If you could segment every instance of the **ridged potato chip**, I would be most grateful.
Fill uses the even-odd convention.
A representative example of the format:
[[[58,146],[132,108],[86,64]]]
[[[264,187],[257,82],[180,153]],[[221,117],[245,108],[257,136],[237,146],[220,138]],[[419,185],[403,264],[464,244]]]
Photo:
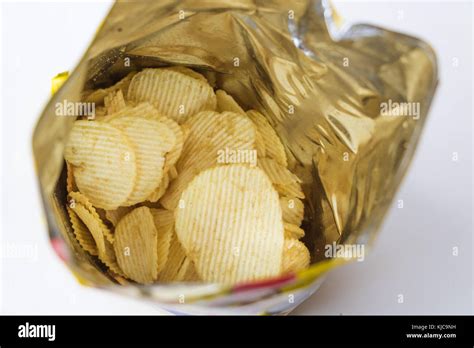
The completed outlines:
[[[268,178],[260,168],[243,165],[227,165],[205,170],[195,177],[181,195],[183,205],[176,209],[175,228],[179,239],[186,253],[195,264],[197,272],[204,281],[230,284],[261,279],[278,275],[280,271],[284,234],[281,210],[278,195]]]
[[[176,180],[172,181],[167,191],[160,201],[163,206],[169,210],[173,210],[178,204],[181,193],[191,180],[202,170],[227,163],[219,161],[219,153],[229,149],[246,153],[250,153],[255,147],[255,129],[251,121],[243,115],[230,112],[219,113],[215,112],[201,112],[188,120],[185,125],[189,130],[189,134],[184,145],[181,156],[176,165],[179,174]]]
[[[92,255],[97,256],[98,254],[97,246],[94,238],[86,226],[69,206],[67,206],[67,209],[72,228],[75,236],[81,247],[86,251]]]
[[[183,157],[188,160],[193,159],[192,152],[197,152],[202,148],[207,151],[209,147],[213,151],[217,149],[223,150],[224,148],[237,149],[246,148],[251,145],[251,149],[254,149],[255,137],[255,128],[251,121],[241,114],[230,112],[225,112],[219,113],[211,111],[205,111],[197,114],[190,118],[182,127],[188,129],[188,133],[183,150]],[[177,166],[178,172],[188,162],[180,160]],[[212,154],[217,157],[216,153]]]
[[[265,141],[263,138],[262,134],[256,129],[256,133],[255,146],[257,151],[257,155],[259,159],[261,158],[265,158],[266,156],[266,148]]]
[[[147,201],[152,202],[156,202],[164,195],[166,191],[169,186],[170,179],[168,173],[164,173],[162,180],[158,187],[152,192],[150,196],[148,196]]]
[[[109,210],[115,209],[122,205],[130,195],[134,187],[137,172],[134,149],[126,136],[121,131],[109,124],[100,122],[80,120],[75,122],[65,148],[65,158],[72,167],[76,184],[80,191],[91,201],[94,206]]]
[[[79,203],[70,204],[70,206],[73,211],[79,218],[88,229],[90,232],[95,242],[97,249],[99,255],[104,255],[106,251],[105,248],[105,239],[104,230],[106,227],[89,212],[89,210]]]
[[[126,278],[120,275],[116,274],[113,271],[112,275],[114,279],[115,279],[117,283],[123,286],[129,285],[130,283]]]
[[[305,197],[304,193],[299,182],[293,181],[293,182],[283,185],[278,184],[274,184],[275,189],[276,189],[281,196],[293,196],[300,199],[304,199]]]
[[[106,210],[99,208],[94,208],[101,221],[110,229],[113,228],[113,224],[107,219],[106,214]],[[113,242],[113,232],[111,235],[112,237],[112,238],[108,240]]]
[[[157,269],[158,275],[163,269],[168,259],[169,252],[172,238],[174,231],[174,217],[173,212],[163,209],[151,209],[151,213],[152,213],[157,231],[157,250],[158,262]]]
[[[89,94],[85,96],[84,101],[92,103],[101,104],[104,102],[104,98],[111,93],[119,90],[123,90],[124,95],[127,95],[128,89],[131,81],[136,72],[131,72],[121,80],[114,85],[110,87],[103,89],[98,89]]]
[[[266,155],[271,158],[275,159],[279,163],[287,168],[288,162],[285,150],[283,145],[279,137],[273,128],[265,117],[260,113],[254,110],[248,110],[247,113],[248,117],[253,121],[257,128],[257,129],[262,136],[265,142]]]
[[[272,184],[285,185],[290,184],[293,182],[300,182],[299,178],[286,168],[274,160],[270,158],[261,158],[258,162],[258,166],[263,169],[268,176]]]
[[[163,117],[157,110],[154,106],[147,102],[143,102],[136,105],[127,105],[123,108],[116,112],[100,118],[99,120],[102,122],[110,122],[111,120],[123,117],[140,117],[148,119],[157,120]]]
[[[189,281],[197,281],[201,280],[195,268],[193,261],[188,257],[186,258],[185,258],[176,276],[174,281],[188,282]]]
[[[178,275],[178,277],[181,281],[186,282],[197,282],[202,280],[196,270],[194,263],[188,258],[187,259],[183,264]],[[186,270],[183,273],[182,270]]]
[[[75,183],[72,167],[69,163],[66,162],[67,179],[66,180],[66,188],[68,193],[70,192],[77,191],[77,187]]]
[[[136,169],[137,173],[134,186],[132,191],[125,203],[121,204],[123,206],[133,205],[143,201],[159,186],[163,175],[165,156],[173,147],[175,142],[175,138],[174,134],[166,125],[155,120],[151,120],[139,117],[125,116],[111,120],[110,125],[116,127],[126,135],[134,148],[136,161]]]
[[[237,113],[241,114],[245,114],[245,112],[233,98],[223,90],[217,90],[216,92],[217,106],[217,111],[219,112],[223,112],[228,111]]]
[[[121,89],[118,89],[120,90],[110,92],[104,99],[104,104],[107,111],[107,114],[112,114],[118,112],[126,107],[126,103]]]
[[[162,282],[175,282],[184,281],[187,274],[188,276],[190,272],[189,268],[194,268],[194,264],[190,261],[177,237],[176,233],[173,229],[167,261],[161,272],[159,273],[157,281]],[[199,279],[199,275],[195,278]]]
[[[294,224],[286,222],[284,222],[284,226],[285,238],[287,238],[300,239],[304,237],[305,233],[303,229],[302,229],[298,226]]]
[[[175,165],[181,154],[183,148],[184,142],[184,137],[183,132],[180,126],[173,120],[167,117],[159,118],[159,122],[164,124],[174,133],[175,139],[175,143],[173,147],[166,156],[164,171],[165,173],[168,172],[169,168]]]
[[[134,208],[130,207],[120,207],[114,210],[106,210],[105,213],[105,218],[114,226],[116,226],[122,217],[129,213]]]
[[[168,67],[164,68],[164,69],[178,72],[193,78],[197,79],[206,83],[206,85],[208,81],[207,80],[203,75],[189,68],[182,66],[175,66],[171,67]]]
[[[306,246],[301,242],[295,239],[285,239],[283,248],[282,265],[282,273],[298,272],[305,269],[309,266],[310,260],[310,255],[308,250]]]
[[[167,172],[171,166],[175,164],[181,153],[184,142],[184,136],[182,128],[175,121],[168,117],[162,116],[150,103],[144,102],[134,106],[127,106],[116,112],[101,119],[100,121],[114,123],[111,121],[125,117],[138,117],[158,121],[163,124],[174,133],[175,139],[175,143],[172,149],[168,153],[166,157],[164,172]]]
[[[114,244],[110,243],[106,238],[105,241],[105,253],[101,255],[102,254],[99,254],[99,258],[112,272],[121,276],[125,276],[123,272],[118,264],[113,245]]]
[[[175,166],[170,166],[172,167],[169,167],[167,174],[168,174],[170,181],[176,179],[178,175],[178,174],[177,170]]]
[[[270,158],[259,158],[258,162],[258,166],[263,169],[268,176],[275,188],[281,195],[286,196],[291,196],[302,199],[305,197],[300,184],[301,180],[294,174],[285,167],[279,164],[277,161]]]
[[[91,215],[94,220],[98,221],[101,227],[101,230],[106,239],[111,243],[115,242],[114,241],[114,236],[104,223],[104,221],[96,209],[87,198],[86,196],[79,192],[71,192],[68,194],[69,204],[72,208],[74,204],[78,203],[85,207]]]
[[[174,213],[171,211],[164,209],[150,209],[150,213],[151,212],[158,230],[160,228],[167,229],[173,229],[174,225]]]
[[[186,141],[189,135],[190,131],[189,126],[188,127],[187,123],[184,123],[180,125],[181,127],[181,129],[183,133],[183,142],[187,142]]]
[[[154,105],[160,113],[173,119],[180,123],[184,122],[188,117],[204,110],[215,110],[216,106],[216,98],[213,89],[205,82],[180,72],[167,69],[145,69],[133,77],[128,90],[128,99],[137,102],[147,101]]]
[[[114,248],[118,263],[124,274],[129,278],[139,283],[146,284],[151,283],[156,279],[157,275],[158,256],[157,255],[157,232],[152,214],[149,208],[145,207],[140,207],[135,209],[121,219],[117,225],[115,231],[115,239]]]
[[[293,197],[284,196],[280,198],[280,203],[282,210],[283,219],[284,221],[295,225],[300,226],[304,217],[304,204],[299,198]]]

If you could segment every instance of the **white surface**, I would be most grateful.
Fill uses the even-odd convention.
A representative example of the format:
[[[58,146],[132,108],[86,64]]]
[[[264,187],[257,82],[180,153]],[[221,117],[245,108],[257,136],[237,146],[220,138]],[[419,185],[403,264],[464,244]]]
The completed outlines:
[[[367,22],[415,35],[431,43],[438,55],[440,70],[440,84],[417,153],[372,251],[365,261],[340,268],[331,273],[319,291],[296,310],[296,314],[450,314],[473,313],[472,166],[472,22],[472,3],[438,2],[411,3],[407,2],[335,2],[336,7],[345,18],[355,22]],[[1,243],[0,313],[17,314],[156,314],[164,313],[156,307],[131,299],[80,286],[53,252],[48,242],[34,172],[31,150],[31,136],[34,124],[49,96],[51,77],[64,70],[72,70],[107,11],[110,3],[106,2],[45,2],[27,3],[9,2],[1,4],[2,73],[1,84],[1,171]],[[31,257],[18,257],[13,254],[11,247],[22,252],[33,251]],[[404,203],[403,209],[397,209],[396,202],[400,198]],[[452,161],[453,152],[458,152],[459,161]],[[453,255],[453,247],[460,249],[457,257]],[[404,298],[404,303],[398,303],[400,293]],[[456,58],[459,66],[452,65]]]

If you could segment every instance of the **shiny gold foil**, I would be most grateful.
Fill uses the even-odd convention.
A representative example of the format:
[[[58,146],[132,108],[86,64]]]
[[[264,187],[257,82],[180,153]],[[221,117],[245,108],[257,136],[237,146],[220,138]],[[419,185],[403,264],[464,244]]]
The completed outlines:
[[[437,84],[437,68],[435,54],[429,46],[418,39],[369,25],[357,25],[344,29],[340,18],[326,1],[285,1],[281,0],[243,1],[185,1],[166,0],[162,1],[119,1],[113,7],[79,65],[45,109],[34,134],[33,144],[39,178],[51,235],[61,235],[71,250],[71,257],[67,262],[81,280],[97,285],[110,284],[113,279],[100,271],[100,266],[90,267],[95,262],[82,252],[72,237],[64,209],[65,200],[63,146],[74,119],[54,116],[54,104],[63,100],[80,100],[80,94],[92,89],[111,85],[133,70],[170,65],[185,65],[202,73],[211,80],[216,88],[224,89],[246,108],[254,108],[266,115],[285,145],[291,169],[301,177],[307,199],[304,226],[306,233],[305,242],[312,253],[312,262],[317,263],[324,259],[324,246],[333,242],[368,244],[378,229],[412,157]],[[389,102],[419,103],[419,116],[385,116],[381,114],[382,105]]]

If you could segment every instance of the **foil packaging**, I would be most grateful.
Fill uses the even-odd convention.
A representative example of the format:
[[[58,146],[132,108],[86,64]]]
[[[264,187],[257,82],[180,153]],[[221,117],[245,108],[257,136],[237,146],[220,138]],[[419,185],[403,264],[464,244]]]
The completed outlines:
[[[437,83],[437,67],[435,54],[429,45],[413,37],[365,24],[346,26],[328,1],[320,0],[285,1],[281,0],[211,0],[191,1],[164,0],[160,1],[119,1],[114,5],[76,69],[52,98],[39,119],[32,139],[37,171],[52,245],[82,284],[140,297],[174,313],[267,314],[288,313],[318,288],[326,272],[352,258],[326,254],[327,245],[362,245],[369,248],[414,153]],[[149,286],[120,285],[102,269],[100,263],[84,252],[75,241],[66,212],[65,166],[63,148],[75,118],[55,116],[55,105],[65,100],[80,101],[84,91],[112,85],[131,71],[170,65],[183,65],[201,72],[218,88],[227,90],[243,107],[256,109],[265,114],[285,145],[291,169],[302,179],[305,196],[304,242],[312,254],[312,266],[301,273],[261,282],[228,287],[217,284],[157,284]]]

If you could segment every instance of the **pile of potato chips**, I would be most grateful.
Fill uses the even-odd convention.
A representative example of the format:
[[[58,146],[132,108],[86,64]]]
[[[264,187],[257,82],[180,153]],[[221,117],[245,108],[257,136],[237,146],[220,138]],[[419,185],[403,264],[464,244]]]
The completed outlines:
[[[196,281],[233,284],[263,279],[301,270],[309,266],[310,254],[301,240],[305,233],[300,227],[304,214],[304,197],[298,177],[289,170],[285,150],[278,136],[264,115],[254,110],[245,112],[234,99],[223,90],[215,91],[203,75],[185,67],[168,67],[131,73],[113,86],[88,93],[84,100],[99,105],[94,119],[77,119],[71,131],[65,149],[67,169],[68,212],[75,237],[83,249],[100,260],[119,283],[130,281],[145,284],[156,282]]]

